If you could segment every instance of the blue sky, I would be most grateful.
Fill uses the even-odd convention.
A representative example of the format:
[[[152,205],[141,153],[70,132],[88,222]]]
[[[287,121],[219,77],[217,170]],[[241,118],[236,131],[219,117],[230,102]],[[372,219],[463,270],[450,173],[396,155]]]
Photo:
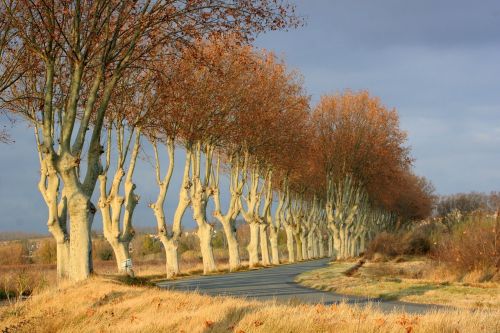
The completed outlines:
[[[428,0],[409,1],[393,0],[297,0],[297,12],[305,17],[307,23],[304,27],[285,32],[270,32],[258,37],[255,44],[275,52],[284,57],[289,66],[303,73],[306,88],[315,103],[321,95],[348,89],[356,90],[367,89],[374,95],[379,96],[386,105],[397,109],[401,118],[401,127],[407,131],[417,174],[425,176],[431,180],[440,194],[459,192],[500,190],[500,1]],[[0,231],[17,230],[45,232],[46,209],[36,187],[39,168],[32,131],[19,122],[11,131],[15,143],[11,145],[0,144]],[[136,212],[135,224],[141,226],[154,226],[153,216],[146,203],[154,200],[156,193],[152,165],[141,159],[136,179],[141,200]],[[167,217],[176,205],[178,182],[174,181],[166,205]],[[192,226],[190,211],[186,215],[186,226]],[[100,216],[96,215],[95,226],[100,229]],[[175,174],[180,176],[182,166],[179,162]]]

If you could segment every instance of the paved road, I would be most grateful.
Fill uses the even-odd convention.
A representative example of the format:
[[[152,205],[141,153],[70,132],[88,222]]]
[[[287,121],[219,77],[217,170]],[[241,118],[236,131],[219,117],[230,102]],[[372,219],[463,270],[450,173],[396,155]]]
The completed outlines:
[[[371,304],[386,312],[397,310],[402,310],[412,313],[421,313],[443,307],[428,305],[407,303],[394,301],[385,301],[378,299],[370,299],[363,297],[349,296],[317,290],[302,286],[294,282],[294,277],[303,272],[326,266],[329,262],[329,258],[273,267],[264,269],[218,275],[187,278],[173,281],[164,281],[157,284],[161,287],[174,290],[189,291],[197,291],[203,294],[212,295],[222,295],[253,298],[261,300],[275,299],[281,302],[299,302],[316,304],[321,303],[328,305],[343,302],[361,305]]]

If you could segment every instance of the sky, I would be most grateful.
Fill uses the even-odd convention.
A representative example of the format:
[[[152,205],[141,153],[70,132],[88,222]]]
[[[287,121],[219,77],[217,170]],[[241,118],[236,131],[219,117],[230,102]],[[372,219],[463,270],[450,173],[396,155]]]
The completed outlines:
[[[257,37],[255,45],[275,52],[284,58],[289,67],[303,74],[305,87],[315,104],[322,95],[350,89],[355,91],[365,89],[382,100],[385,105],[398,111],[402,128],[408,132],[408,143],[411,147],[415,172],[431,180],[438,194],[475,191],[487,192],[500,189],[500,0],[424,0],[412,1],[390,0],[296,0],[297,13],[305,18],[306,26],[288,31],[269,32]],[[10,131],[15,143],[8,145],[0,144],[0,231],[29,231],[46,232],[46,209],[37,188],[39,169],[32,130],[22,123],[17,123]],[[153,201],[157,191],[151,163],[144,156],[138,165],[136,179],[141,200],[135,215],[135,224],[139,226],[154,226],[153,218],[147,203]],[[167,218],[175,208],[182,165],[182,152],[177,151],[178,161],[166,206]],[[186,212],[186,226],[193,226],[191,213]],[[94,224],[101,229],[99,213]]]

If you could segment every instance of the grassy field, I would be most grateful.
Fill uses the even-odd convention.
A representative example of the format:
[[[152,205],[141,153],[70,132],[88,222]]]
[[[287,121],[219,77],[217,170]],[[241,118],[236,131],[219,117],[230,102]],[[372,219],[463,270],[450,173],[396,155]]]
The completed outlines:
[[[188,333],[204,332],[302,332],[454,332],[497,332],[500,328],[500,313],[495,310],[483,310],[475,311],[459,310],[435,312],[422,315],[410,315],[403,313],[384,314],[372,308],[359,308],[343,304],[330,306],[293,304],[281,304],[223,297],[212,297],[161,290],[153,287],[126,285],[113,280],[101,278],[94,278],[81,284],[61,286],[56,289],[47,289],[26,301],[0,307],[0,330],[7,332],[180,332]]]
[[[409,302],[448,305],[465,308],[500,308],[500,284],[496,282],[456,282],[448,280],[445,272],[439,274],[433,264],[429,259],[420,258],[402,262],[398,260],[385,262],[367,262],[350,276],[345,274],[346,270],[353,266],[355,262],[334,262],[328,267],[319,269],[299,275],[296,281],[306,286],[318,289],[337,292],[343,294],[365,296],[390,300],[399,300]]]

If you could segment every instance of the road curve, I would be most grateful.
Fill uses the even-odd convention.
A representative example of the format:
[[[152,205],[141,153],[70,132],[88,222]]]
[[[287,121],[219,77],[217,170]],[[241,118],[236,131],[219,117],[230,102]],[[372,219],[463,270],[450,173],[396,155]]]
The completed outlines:
[[[275,299],[280,302],[298,302],[316,304],[321,303],[327,305],[343,302],[360,305],[371,305],[385,312],[390,312],[395,310],[413,313],[422,313],[433,310],[445,308],[439,306],[391,301],[386,301],[379,299],[371,299],[364,297],[342,295],[331,292],[322,291],[302,286],[294,282],[294,278],[301,273],[326,266],[330,260],[326,258],[293,264],[276,266],[263,269],[217,275],[193,277],[171,281],[163,281],[156,284],[162,288],[183,291],[196,291],[202,294],[252,298],[260,300],[270,300]]]

